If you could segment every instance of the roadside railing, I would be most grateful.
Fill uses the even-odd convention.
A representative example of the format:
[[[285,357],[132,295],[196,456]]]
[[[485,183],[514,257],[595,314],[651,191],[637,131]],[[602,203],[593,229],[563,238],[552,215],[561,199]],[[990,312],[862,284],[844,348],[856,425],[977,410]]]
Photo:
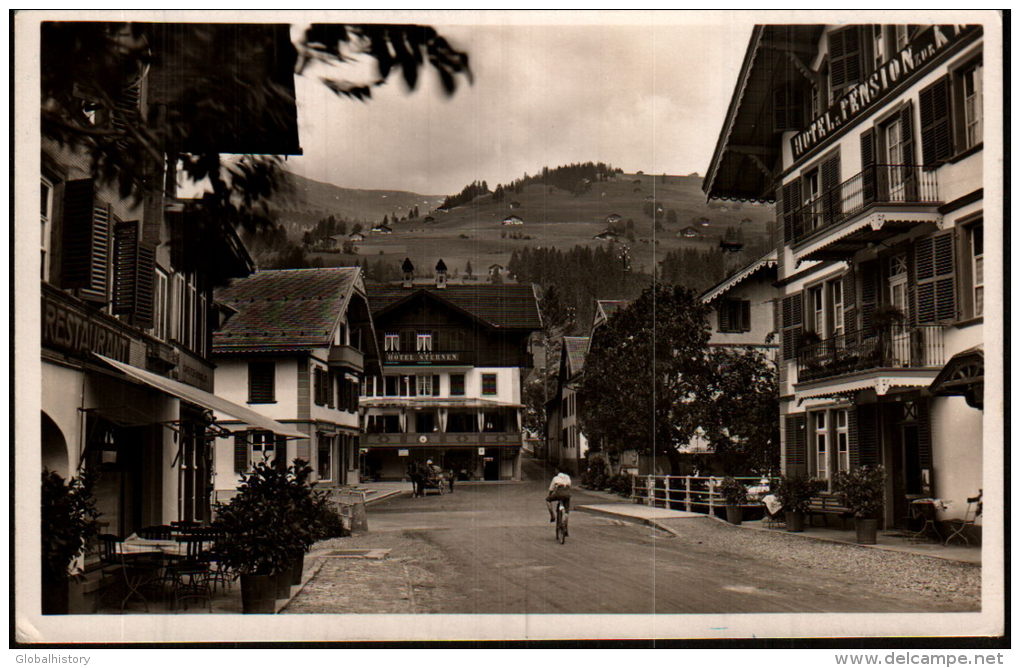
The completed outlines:
[[[713,514],[716,508],[722,508],[727,505],[719,489],[723,476],[700,476],[634,475],[632,479],[631,498],[650,506],[698,513]],[[763,478],[759,476],[732,476],[735,480],[750,488],[761,486]],[[757,507],[761,504],[756,500],[750,500],[741,507]],[[768,479],[771,487],[774,480]]]

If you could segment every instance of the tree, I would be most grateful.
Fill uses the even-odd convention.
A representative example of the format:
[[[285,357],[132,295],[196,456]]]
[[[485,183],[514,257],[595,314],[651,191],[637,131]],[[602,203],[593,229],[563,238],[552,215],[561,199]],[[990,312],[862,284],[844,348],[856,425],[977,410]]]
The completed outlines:
[[[302,244],[307,247],[312,245],[313,241],[313,237],[311,231],[305,231],[302,238]]]
[[[694,291],[678,286],[666,286],[659,284],[648,288],[626,308],[616,312],[592,339],[579,389],[584,396],[579,415],[582,428],[593,447],[616,452],[633,449],[643,454],[667,457],[673,474],[679,473],[681,460],[677,447],[688,442],[698,426],[700,411],[694,404],[708,368],[709,307],[701,302]]]
[[[776,366],[764,352],[754,348],[736,349],[712,348],[704,381],[700,386],[696,403],[697,421],[726,472],[732,475],[745,474],[757,475],[777,471],[779,467],[779,396]]]
[[[472,261],[468,260],[465,267],[465,275],[469,276],[473,276],[473,271],[471,262]]]
[[[360,233],[363,229],[362,224],[360,223],[355,223],[353,226],[352,230],[352,234],[356,234]]]
[[[189,48],[162,52],[152,47],[162,24],[58,21],[41,24],[41,135],[88,159],[92,175],[100,184],[116,186],[121,197],[137,202],[162,193],[166,165],[180,164],[185,178],[196,183],[208,181],[209,191],[185,204],[186,217],[195,223],[200,235],[222,236],[228,227],[252,230],[274,224],[268,201],[284,184],[280,157],[272,155],[246,156],[234,161],[221,161],[222,138],[239,135],[273,136],[279,120],[294,103],[292,88],[272,82],[243,80],[246,68],[211,67],[201,59],[220,52],[242,63],[253,57],[249,49],[262,47],[238,39],[232,26],[224,24],[190,24],[186,38]],[[376,75],[365,82],[351,82],[314,72],[334,94],[363,101],[397,71],[412,91],[423,68],[435,70],[447,95],[454,93],[461,75],[472,81],[467,54],[455,49],[431,27],[405,24],[311,24],[299,38],[287,63],[285,49],[277,65],[300,75],[313,64],[336,68],[365,55],[376,63]],[[163,60],[186,72],[179,85],[166,104],[154,105],[143,115],[138,104],[140,81],[151,66],[161,67]],[[269,51],[280,53],[278,42],[269,41]],[[262,112],[241,114],[223,113],[234,109]],[[267,27],[265,35],[276,35],[277,27]]]
[[[522,392],[522,401],[524,405],[523,416],[524,427],[535,434],[541,434],[545,432],[547,418],[545,409],[546,393],[540,373],[533,373],[524,384]]]

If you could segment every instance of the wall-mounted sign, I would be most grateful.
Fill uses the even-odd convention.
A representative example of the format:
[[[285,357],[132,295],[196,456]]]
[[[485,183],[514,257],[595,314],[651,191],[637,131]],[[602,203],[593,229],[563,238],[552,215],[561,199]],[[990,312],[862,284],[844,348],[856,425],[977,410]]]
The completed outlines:
[[[478,454],[482,456],[486,455],[485,454],[485,449],[484,447],[480,447],[479,449],[478,447]]]
[[[430,364],[460,362],[460,353],[454,352],[443,353],[439,352],[385,352],[385,364],[421,364],[426,365]]]
[[[798,159],[840,128],[846,125],[882,100],[890,92],[935,57],[963,39],[981,30],[981,26],[955,25],[934,25],[931,30],[926,30],[863,81],[852,87],[824,112],[813,120],[809,126],[791,139],[791,147],[794,159]]]
[[[409,456],[409,450],[405,449],[399,449],[398,452],[398,456],[403,457],[405,457]]]
[[[43,347],[60,350],[82,358],[87,357],[90,351],[130,364],[130,353],[131,339],[100,320],[101,316],[89,313],[61,301],[44,292],[42,302],[42,329],[41,342]]]

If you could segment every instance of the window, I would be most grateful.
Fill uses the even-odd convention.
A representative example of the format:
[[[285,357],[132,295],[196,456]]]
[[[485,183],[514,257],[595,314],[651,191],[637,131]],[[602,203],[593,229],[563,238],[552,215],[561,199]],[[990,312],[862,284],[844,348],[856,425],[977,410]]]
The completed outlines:
[[[846,89],[860,81],[862,76],[862,26],[849,26],[828,34],[829,52],[830,85],[833,99],[838,99]]]
[[[894,49],[897,53],[908,45],[909,41],[909,25],[897,25],[892,28],[894,28]]]
[[[873,66],[872,71],[877,70],[887,59],[884,30],[884,26],[876,24],[873,28],[873,44],[872,48],[873,58]]]
[[[320,481],[331,481],[333,478],[333,446],[335,437],[330,435],[319,434],[317,450],[317,473]]]
[[[384,335],[384,352],[399,352],[400,348],[399,338],[399,334],[393,333],[388,333]]]
[[[832,327],[831,336],[841,336],[844,332],[844,313],[843,290],[842,278],[828,283],[832,310]]]
[[[837,458],[836,463],[838,471],[849,471],[849,447],[848,414],[847,409],[835,410],[836,426]]]
[[[983,316],[983,223],[978,223],[968,228],[968,235],[970,240],[972,293],[973,303],[973,316]]]
[[[497,394],[497,375],[486,373],[482,375],[482,395],[493,395]]]
[[[314,385],[313,389],[314,401],[316,405],[333,407],[333,388],[331,387],[332,377],[323,367],[313,366]]]
[[[810,331],[814,332],[820,337],[825,337],[826,333],[825,328],[825,321],[824,298],[823,290],[821,286],[808,289],[808,296],[810,323]]]
[[[185,289],[184,278],[182,274],[176,273],[173,277],[173,289],[171,294],[170,333],[170,338],[176,341],[180,342],[182,338],[182,333],[181,324],[183,320],[184,298]]]
[[[981,143],[983,136],[982,128],[983,110],[982,62],[978,61],[958,71],[955,76],[954,87],[957,105],[961,112],[961,116],[958,134],[960,141],[959,151],[964,151]]]
[[[49,275],[49,257],[51,230],[51,223],[53,192],[53,184],[45,178],[42,178],[41,183],[41,280],[47,280]]]
[[[723,333],[736,333],[750,331],[750,301],[738,299],[723,299],[718,306],[718,330]]]
[[[419,375],[417,378],[417,394],[420,396],[433,396],[434,389],[436,394],[438,394],[438,387],[434,387],[433,382],[433,376],[429,375]]]
[[[828,436],[826,428],[826,412],[820,411],[813,414],[815,429],[815,465],[816,477],[824,480],[828,480]]]
[[[385,377],[385,396],[391,397],[398,396],[398,376],[389,375]]]
[[[812,207],[810,206],[821,194],[819,176],[819,170],[816,168],[805,173],[802,178],[803,182],[802,191],[802,204],[806,207],[804,215],[807,219],[803,221],[807,224],[809,230],[813,230],[818,228],[822,221],[820,214],[822,208],[817,206]]]
[[[465,392],[465,374],[450,374],[450,396],[464,396]]]
[[[248,366],[249,392],[248,403],[275,403],[275,362],[251,362]]]
[[[153,321],[153,336],[158,339],[163,340],[167,339],[170,319],[169,298],[169,278],[165,271],[157,268],[155,274],[154,308]]]
[[[951,230],[946,232],[920,239],[915,245],[916,316],[919,324],[936,323],[956,319],[953,234]]]
[[[274,433],[267,431],[249,431],[250,453],[249,468],[255,464],[262,461],[271,462],[275,460],[276,454],[276,439]]]
[[[438,428],[436,424],[436,414],[432,411],[420,411],[415,414],[415,433],[428,433],[438,431]]]
[[[416,352],[432,352],[432,334],[428,333],[418,333],[416,337]]]
[[[400,376],[400,396],[416,396],[417,390],[416,376]]]

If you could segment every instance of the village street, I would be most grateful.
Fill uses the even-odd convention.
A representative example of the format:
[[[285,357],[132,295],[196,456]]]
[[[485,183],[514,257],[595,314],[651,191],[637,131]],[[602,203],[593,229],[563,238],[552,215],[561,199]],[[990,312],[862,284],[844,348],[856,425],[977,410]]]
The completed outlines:
[[[670,526],[678,535],[579,511],[571,513],[570,536],[564,546],[557,543],[542,500],[549,475],[540,462],[525,458],[523,483],[457,485],[452,496],[397,497],[369,507],[370,533],[332,541],[325,547],[340,550],[375,548],[390,551],[384,559],[324,558],[320,571],[286,608],[285,613],[720,613],[755,612],[898,612],[975,610],[979,609],[979,567],[924,557],[814,541],[804,537],[735,528],[708,518],[674,520]],[[573,505],[608,502],[605,496],[575,490]]]

